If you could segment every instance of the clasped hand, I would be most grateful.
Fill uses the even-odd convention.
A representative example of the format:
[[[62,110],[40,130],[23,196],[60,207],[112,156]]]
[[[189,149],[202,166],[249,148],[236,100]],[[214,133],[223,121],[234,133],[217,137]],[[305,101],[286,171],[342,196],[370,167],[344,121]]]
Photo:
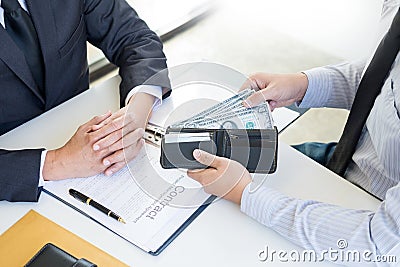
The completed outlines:
[[[58,149],[49,151],[47,153],[43,170],[43,176],[45,180],[58,180],[77,177],[87,177],[103,173],[109,176],[123,168],[126,164],[137,156],[144,144],[143,134],[146,123],[149,116],[154,98],[145,96],[140,99],[140,104],[131,106],[129,105],[121,109],[113,114],[110,112],[95,117],[86,123],[80,126],[68,142],[62,147]]]

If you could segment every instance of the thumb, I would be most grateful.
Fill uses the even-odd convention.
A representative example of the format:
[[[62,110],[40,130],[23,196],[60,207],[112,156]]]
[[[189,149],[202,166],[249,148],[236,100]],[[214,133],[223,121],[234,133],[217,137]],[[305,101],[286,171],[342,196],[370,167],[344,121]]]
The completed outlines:
[[[196,160],[204,165],[216,168],[219,160],[218,157],[207,152],[197,149],[196,148],[193,152],[193,155]]]

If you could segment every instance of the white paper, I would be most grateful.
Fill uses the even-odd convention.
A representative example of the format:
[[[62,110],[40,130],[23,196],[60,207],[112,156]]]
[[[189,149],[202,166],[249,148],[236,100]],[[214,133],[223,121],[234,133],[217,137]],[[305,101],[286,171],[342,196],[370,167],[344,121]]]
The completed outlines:
[[[291,123],[300,116],[299,112],[295,111],[292,110],[285,107],[280,107],[282,108],[277,108],[272,112],[272,116],[274,120],[274,124],[277,128],[279,133],[280,132]]]
[[[210,196],[203,191],[198,183],[187,177],[185,172],[181,170],[163,170],[159,163],[159,149],[147,144],[136,159],[128,164],[134,175],[131,175],[128,166],[111,176],[99,175],[87,178],[75,178],[61,181],[45,182],[45,189],[73,205],[121,236],[147,252],[157,250],[199,207],[192,203],[202,203]],[[98,211],[92,207],[75,199],[67,193],[70,187],[88,196],[121,216],[127,223],[123,224]],[[148,194],[147,185],[154,189],[153,196]],[[162,181],[158,180],[157,174],[169,179]],[[160,192],[162,197],[158,200],[153,197]],[[180,202],[174,202],[175,198],[181,197]],[[185,198],[190,200],[188,204]]]

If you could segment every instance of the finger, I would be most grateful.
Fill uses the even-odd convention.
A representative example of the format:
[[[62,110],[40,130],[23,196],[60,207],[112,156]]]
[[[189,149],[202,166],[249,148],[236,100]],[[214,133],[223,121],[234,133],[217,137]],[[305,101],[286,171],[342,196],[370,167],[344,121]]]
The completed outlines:
[[[125,158],[123,150],[122,149],[117,151],[109,155],[102,160],[103,165],[108,168],[114,164],[118,162],[125,162]]]
[[[113,120],[109,123],[103,126],[99,129],[90,133],[91,137],[91,139],[95,142],[97,142],[99,140],[104,138],[112,133],[116,132],[124,127],[124,122],[123,118],[118,118],[114,120]],[[121,136],[118,138],[122,138],[122,131],[119,133],[115,133],[118,134]],[[98,150],[101,148],[99,147],[97,150]]]
[[[141,128],[136,128],[136,125],[134,123],[124,124],[123,128],[113,132],[102,138],[96,142],[92,146],[94,151],[100,150],[108,148],[115,151],[116,150],[121,149],[125,146],[126,147],[131,145],[141,138],[142,138],[144,134],[144,130]],[[109,132],[106,130],[103,132],[95,133],[100,136],[104,133]],[[113,148],[111,149],[111,145]]]
[[[126,162],[131,160],[137,156],[143,146],[144,142],[144,140],[142,139],[133,145],[124,149],[119,149],[121,150],[116,151],[110,155],[109,155],[103,159],[103,165],[107,167],[109,167],[119,162]]]
[[[246,80],[241,87],[240,86],[239,92],[243,90],[248,89],[248,88],[256,90],[261,89],[258,86],[256,80],[251,77],[250,77],[247,79]]]
[[[108,153],[111,153],[117,150],[122,149],[123,143],[123,130],[121,129],[117,131],[116,131],[97,141],[92,145],[92,149],[95,151],[107,150]],[[114,148],[111,147],[113,146]]]
[[[277,106],[278,103],[276,101],[272,100],[268,102],[270,103],[269,104],[271,111],[275,111],[274,110]]]
[[[80,128],[86,131],[90,131],[90,128],[94,125],[98,124],[102,122],[111,116],[111,111],[109,111],[102,115],[95,116],[90,120],[81,126]]]
[[[115,120],[124,116],[126,111],[124,107],[123,109],[121,109],[116,112],[112,113],[112,115],[105,120],[98,124],[97,127],[97,128],[101,128],[106,125],[110,123],[114,120]]]
[[[217,168],[220,164],[221,158],[218,157],[207,152],[197,149],[196,148],[193,152],[193,155],[196,160],[201,163],[207,166],[214,167],[212,168]]]
[[[144,147],[145,141],[144,139],[140,139],[136,144],[131,145],[131,146],[124,149],[125,156],[128,162],[134,159],[140,152],[143,147]]]
[[[105,170],[104,173],[106,176],[110,176],[122,169],[126,164],[125,162],[120,162],[113,164],[113,165]]]
[[[264,89],[257,92],[256,92],[243,101],[243,105],[248,108],[256,106],[270,99],[267,99],[270,97],[267,89]]]
[[[107,135],[114,130],[118,129],[118,128],[122,127],[126,128],[125,129],[124,135],[125,134],[138,128],[135,115],[131,113],[127,113],[125,112],[126,108],[127,107],[125,107],[105,120],[100,124],[93,127],[94,131],[99,130],[101,127],[101,132],[98,134],[103,136]]]
[[[97,124],[100,123],[108,118],[112,115],[111,111],[108,111],[102,115],[96,116],[92,118],[89,122],[89,123],[93,125],[93,124]]]
[[[91,127],[91,131],[96,131],[102,127],[104,125],[100,124],[96,124]]]
[[[129,147],[134,144],[135,144],[139,141],[144,137],[145,131],[143,128],[138,128],[126,134],[125,133],[122,139],[122,148]]]
[[[124,137],[119,139],[117,138],[121,135],[119,134],[113,133],[105,138],[98,142],[102,142],[104,139],[104,143],[97,144],[100,148],[98,150],[106,149],[108,153],[108,154],[116,151],[122,149],[129,147],[135,144],[144,137],[144,129],[140,128],[139,128],[134,131],[127,134],[122,136]],[[92,147],[95,151],[97,149],[96,144]]]

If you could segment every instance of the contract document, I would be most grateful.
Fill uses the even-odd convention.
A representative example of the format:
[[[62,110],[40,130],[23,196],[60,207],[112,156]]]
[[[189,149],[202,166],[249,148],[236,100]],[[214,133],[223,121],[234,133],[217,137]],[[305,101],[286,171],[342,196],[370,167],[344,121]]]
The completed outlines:
[[[158,255],[208,204],[213,198],[202,189],[200,184],[186,176],[186,170],[163,170],[159,163],[160,149],[150,144],[146,144],[139,155],[124,168],[110,177],[101,174],[86,178],[76,178],[60,181],[46,182],[44,187],[45,191],[81,212],[148,253]],[[124,224],[73,198],[68,192],[71,188],[83,193],[121,216],[127,222]]]

